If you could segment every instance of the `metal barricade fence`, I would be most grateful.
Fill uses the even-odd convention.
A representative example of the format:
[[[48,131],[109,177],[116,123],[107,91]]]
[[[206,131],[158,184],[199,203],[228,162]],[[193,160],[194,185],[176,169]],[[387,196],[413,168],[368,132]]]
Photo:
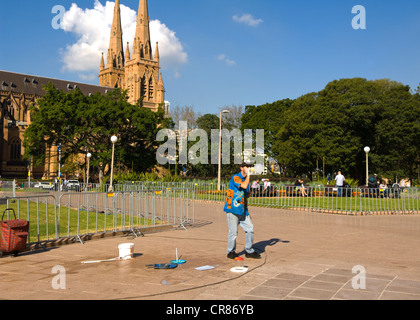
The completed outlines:
[[[261,186],[251,189],[251,194],[248,200],[248,204],[252,206],[258,206],[299,210],[324,212],[328,213],[351,214],[397,214],[420,213],[420,188],[393,188],[379,189],[381,188],[370,189],[366,187],[354,188],[342,188],[318,186],[312,186],[306,187],[305,195],[293,185],[284,185],[282,186],[272,186],[265,189]],[[136,183],[131,183],[130,186],[119,185],[118,188],[139,188],[139,190],[152,190],[155,188],[188,187],[195,196],[195,201],[218,202],[222,203],[226,201],[226,196],[229,184],[221,183],[221,191],[217,190],[217,184],[213,183],[181,182],[138,182]]]
[[[253,192],[248,202],[251,205],[320,212],[344,214],[420,214],[420,188],[414,188],[398,189],[400,188],[381,189],[377,188],[373,189],[365,188],[342,188],[342,189],[327,187],[309,187],[305,190],[308,195],[303,195],[302,192],[293,186],[283,186],[267,193],[265,193],[258,189]]]
[[[6,201],[0,204],[1,214],[7,208],[13,208],[18,218],[30,221],[30,228],[28,240],[29,244],[38,243],[65,238],[72,238],[81,242],[83,237],[102,233],[131,232],[136,236],[143,230],[150,228],[162,226],[178,226],[184,228],[195,222],[194,205],[194,194],[188,189],[167,188],[143,191],[106,193],[107,192],[72,192],[43,195],[2,198]]]
[[[327,212],[334,213],[373,213],[377,214],[384,213],[419,213],[420,188],[391,188],[382,190],[378,188],[370,189],[366,187],[354,188],[349,188],[341,190],[331,187],[318,186],[308,187],[308,197],[303,197],[294,185],[282,185],[280,186],[273,186],[265,190],[262,186],[252,190],[252,195],[248,202],[250,205],[270,207],[274,207]],[[189,189],[191,194],[195,196],[196,201],[225,202],[228,186],[225,182],[221,184],[221,191],[217,190],[217,184],[212,182],[162,182],[158,181],[136,182],[131,181],[123,184],[114,184],[114,192],[151,192],[155,190],[163,190],[176,188],[183,189]],[[109,184],[81,184],[75,191],[97,193],[106,193],[109,189]],[[339,191],[343,191],[343,197],[338,196]],[[66,193],[66,187],[61,190]]]
[[[301,191],[293,185],[287,185],[283,186],[273,186],[265,189],[261,186],[251,190],[251,194],[248,200],[248,204],[252,206],[258,206],[289,209],[321,212],[343,214],[420,214],[420,188],[390,188],[382,189],[378,188],[372,189],[362,187],[358,188],[342,188],[318,186],[306,187],[305,191],[307,195],[304,196]],[[228,184],[221,184],[221,190],[217,191],[217,185],[210,183],[189,183],[188,186],[195,195],[196,201],[225,202],[228,188]]]
[[[10,197],[3,198],[3,200],[0,204],[1,214],[7,208],[13,209],[16,214],[17,219],[21,219],[29,221],[30,225],[27,242],[30,243],[39,243],[44,240],[50,240],[56,238],[58,234],[56,225],[57,217],[57,202],[54,195],[38,195],[34,196]],[[15,219],[11,217],[8,210],[8,214],[4,219]]]
[[[217,202],[222,205],[226,200],[228,185],[223,182],[220,192],[214,183],[165,182],[143,182],[124,185],[115,185],[113,194],[106,192],[106,185],[95,185],[93,189],[83,184],[79,192],[65,192],[53,191],[48,194],[40,194],[32,196],[8,197],[0,199],[0,214],[7,208],[13,208],[18,217],[30,221],[29,243],[36,243],[68,237],[81,241],[81,236],[120,231],[137,233],[139,229],[145,229],[160,226],[174,226],[185,227],[195,221],[195,201]],[[256,206],[341,214],[420,214],[420,188],[391,188],[387,189],[353,188],[340,189],[320,186],[308,187],[305,196],[294,186],[274,186],[265,190],[261,187],[253,189],[247,203],[251,206]]]

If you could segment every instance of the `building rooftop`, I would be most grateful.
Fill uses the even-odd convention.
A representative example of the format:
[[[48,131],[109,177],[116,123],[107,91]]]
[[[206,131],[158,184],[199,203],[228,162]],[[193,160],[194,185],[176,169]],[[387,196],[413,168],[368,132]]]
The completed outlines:
[[[5,71],[0,70],[0,91],[14,92],[39,96],[44,96],[46,91],[42,88],[50,82],[58,89],[64,92],[68,92],[78,87],[84,95],[99,93],[105,94],[108,90],[112,90],[113,88],[88,84],[71,81],[63,80],[32,75]]]

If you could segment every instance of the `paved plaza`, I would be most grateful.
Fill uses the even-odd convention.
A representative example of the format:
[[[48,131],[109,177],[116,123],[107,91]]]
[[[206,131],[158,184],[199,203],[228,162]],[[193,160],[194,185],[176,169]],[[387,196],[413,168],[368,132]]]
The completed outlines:
[[[81,299],[98,300],[111,299],[146,300],[278,300],[302,299],[315,300],[359,300],[420,299],[420,215],[350,216],[265,208],[251,208],[251,214],[255,227],[255,248],[261,252],[262,260],[246,259],[243,250],[245,238],[242,228],[239,232],[237,251],[245,258],[243,262],[226,259],[227,233],[227,223],[222,204],[196,202],[195,207],[196,224],[181,228],[175,228],[152,233],[145,233],[143,237],[119,236],[66,245],[26,252],[16,258],[8,256],[0,259],[0,299],[58,300]],[[118,245],[127,242],[135,243],[135,254],[132,260],[82,264],[83,261],[102,260],[118,257]],[[147,268],[147,264],[168,263],[175,258],[176,251],[186,263],[173,270],[158,270]],[[237,266],[248,266],[248,273],[234,273],[230,269]],[[194,269],[203,266],[212,266],[210,270],[201,271]]]

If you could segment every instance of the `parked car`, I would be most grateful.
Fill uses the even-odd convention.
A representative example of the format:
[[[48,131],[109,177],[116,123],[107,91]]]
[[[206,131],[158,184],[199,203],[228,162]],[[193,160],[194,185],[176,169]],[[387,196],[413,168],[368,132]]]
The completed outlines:
[[[54,183],[48,182],[37,182],[34,186],[34,188],[37,188],[45,190],[53,190],[55,187]]]
[[[79,192],[81,189],[80,182],[77,180],[69,180],[65,187],[65,191],[75,191]]]

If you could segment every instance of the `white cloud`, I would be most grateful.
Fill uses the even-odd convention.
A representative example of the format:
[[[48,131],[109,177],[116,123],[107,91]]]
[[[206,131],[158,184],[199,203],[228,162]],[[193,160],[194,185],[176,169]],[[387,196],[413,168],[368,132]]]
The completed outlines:
[[[87,80],[96,78],[99,73],[99,64],[102,51],[106,60],[115,2],[107,1],[104,6],[97,0],[95,0],[93,9],[83,9],[78,7],[74,2],[70,9],[65,13],[60,27],[66,32],[73,33],[76,37],[75,43],[67,45],[65,49],[60,49],[60,53],[63,61],[63,70],[77,73],[82,80]],[[155,43],[159,41],[159,49],[161,65],[163,69],[172,69],[176,70],[180,65],[187,63],[188,57],[174,31],[158,20],[153,20],[150,24],[151,39],[153,50],[155,49]],[[127,42],[130,42],[130,52],[133,53],[132,46],[135,33],[137,11],[131,9],[121,3],[121,16],[123,32],[123,42],[125,51]]]
[[[230,59],[225,55],[227,54],[221,54],[217,57],[218,59],[219,60],[224,62],[228,65],[235,65],[236,63],[236,62]]]
[[[183,47],[181,43],[177,37],[175,32],[171,30],[164,24],[158,20],[154,20],[150,22],[151,38],[153,48],[156,41],[159,43],[159,49],[161,64],[162,67],[175,67],[187,63],[188,59],[187,53],[184,52]],[[134,39],[134,33],[133,36]]]
[[[251,14],[247,14],[247,13],[241,16],[235,15],[232,17],[233,21],[244,24],[250,26],[254,27],[259,25],[259,24],[263,22],[263,20],[254,18]]]

